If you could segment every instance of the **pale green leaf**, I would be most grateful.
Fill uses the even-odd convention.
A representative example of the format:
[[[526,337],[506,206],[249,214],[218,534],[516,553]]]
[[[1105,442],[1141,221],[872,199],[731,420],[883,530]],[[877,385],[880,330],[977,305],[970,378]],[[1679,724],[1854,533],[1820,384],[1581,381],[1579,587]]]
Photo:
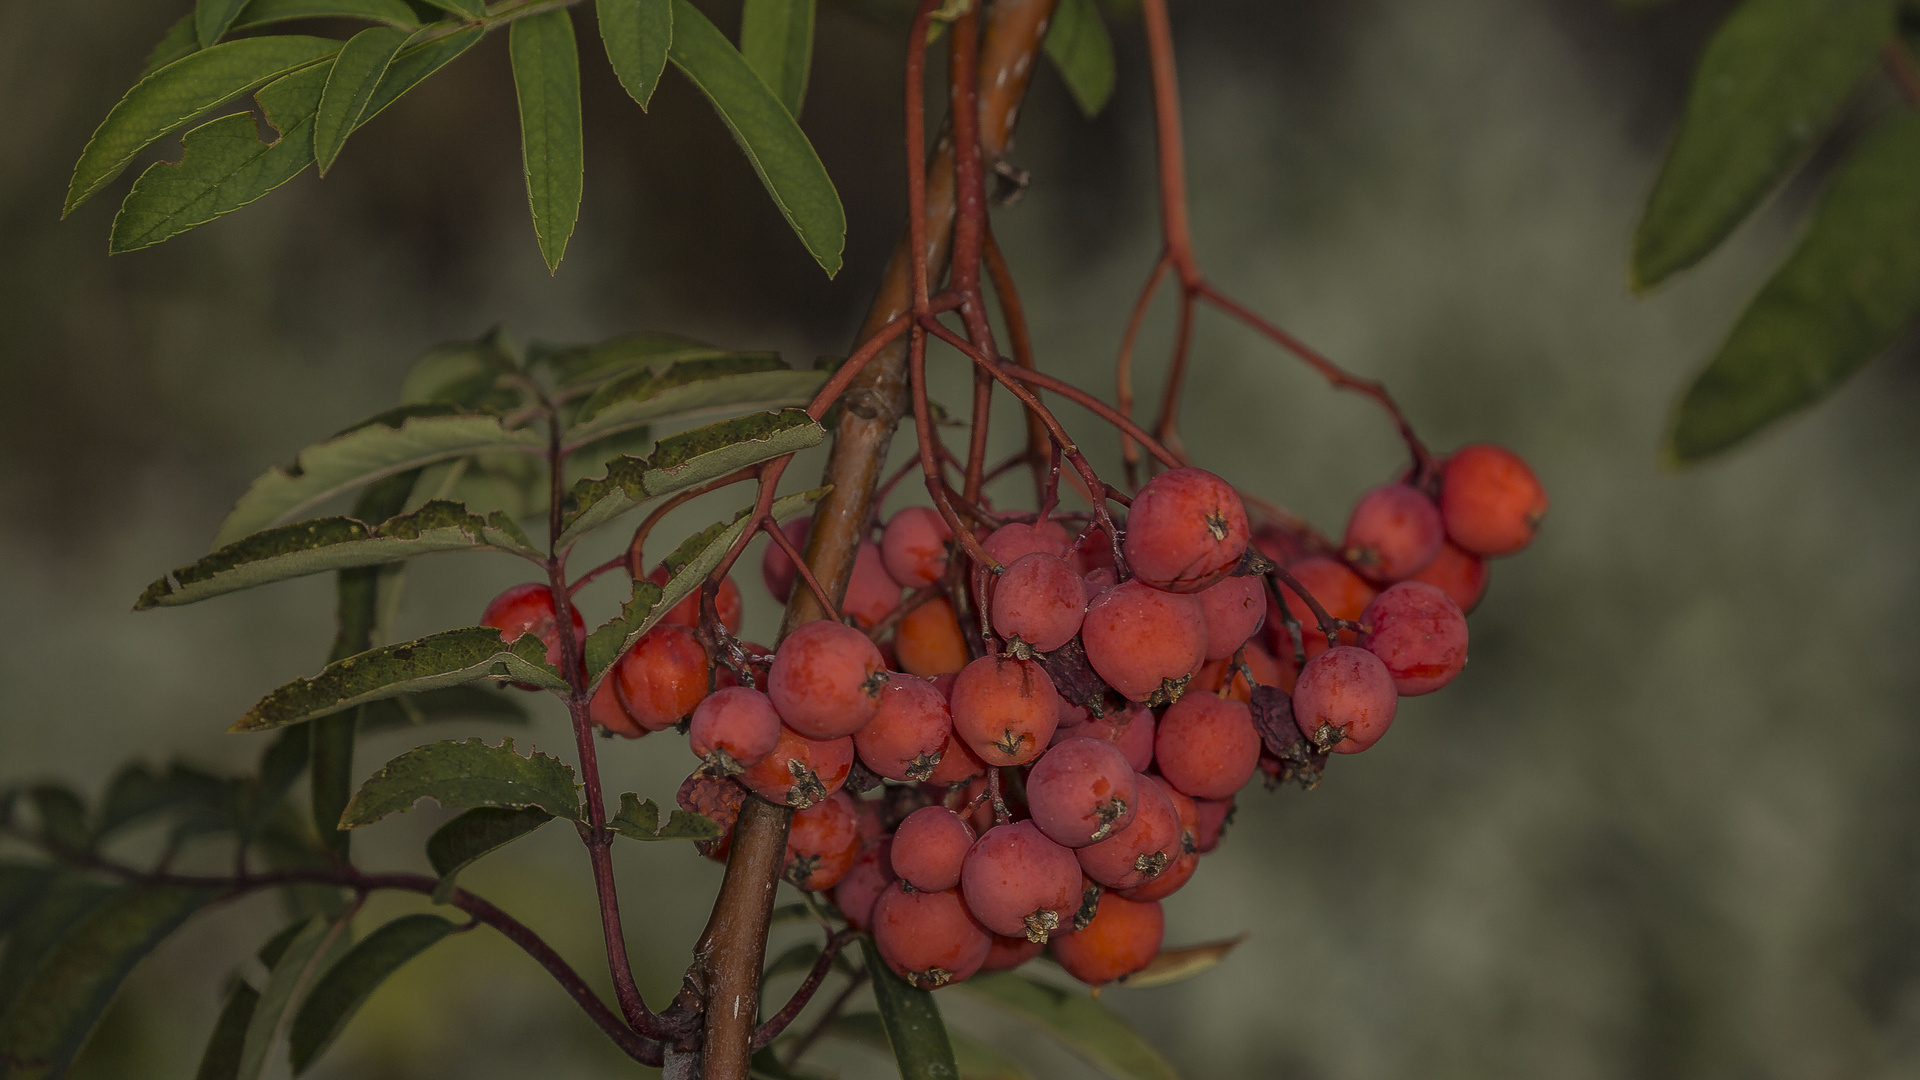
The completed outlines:
[[[867,969],[871,976],[875,1001],[889,1045],[893,1052],[902,1080],[958,1080],[959,1074],[953,1049],[937,1003],[932,992],[914,987],[902,979],[883,961],[870,936],[860,938]]]
[[[414,363],[402,381],[400,399],[404,404],[447,403],[470,408],[502,407],[510,401],[517,404],[525,395],[501,387],[501,381],[518,371],[512,356],[506,351],[504,336],[497,330],[479,340],[446,343],[430,350]]]
[[[1044,50],[1083,113],[1090,118],[1098,115],[1110,98],[1115,82],[1115,59],[1109,34],[1094,0],[1060,0],[1044,38]]]
[[[345,919],[330,922],[325,916],[314,916],[295,924],[268,942],[260,952],[260,958],[270,969],[267,984],[249,1019],[235,1080],[259,1080],[267,1066],[271,1050],[286,1027],[290,1013],[301,996],[350,945],[350,927]]]
[[[402,916],[380,927],[329,967],[308,993],[292,1025],[289,1036],[291,1066],[296,1075],[303,1073],[326,1049],[376,989],[401,966],[457,929],[453,922],[428,912]]]
[[[977,975],[957,985],[957,989],[1039,1026],[1116,1080],[1178,1080],[1179,1073],[1125,1022],[1080,990],[1064,989],[1012,972]]]
[[[390,64],[409,39],[409,31],[390,27],[373,27],[355,34],[342,49],[332,65],[314,122],[314,155],[320,174],[324,176],[337,158],[347,138],[360,122]]]
[[[401,0],[250,0],[230,29],[237,31],[296,19],[344,18],[378,22],[403,29],[416,29],[419,25],[419,17]]]
[[[620,811],[607,825],[612,831],[625,838],[641,841],[714,839],[722,834],[719,825],[702,815],[678,808],[673,809],[666,824],[662,826],[659,820],[659,808],[652,799],[642,801],[633,791],[621,794]]]
[[[960,1080],[1030,1080],[1030,1073],[992,1047],[961,1033],[949,1031],[949,1035]],[[839,1016],[826,1029],[827,1035],[884,1050],[889,1046],[883,1019],[877,1012],[861,1012]]]
[[[534,831],[554,818],[540,807],[511,808],[483,806],[468,810],[449,821],[433,833],[426,844],[426,854],[440,881],[433,894],[436,903],[445,903],[454,891],[457,875],[475,861]]]
[[[241,1064],[246,1032],[261,996],[247,981],[235,979],[229,989],[227,997],[205,1048],[193,1080],[236,1080]]]
[[[248,0],[197,0],[195,14],[196,37],[199,45],[204,49],[213,45],[224,35]]]
[[[549,269],[556,272],[576,223],[581,199],[584,166],[578,55],[571,22],[566,10],[556,10],[514,21],[510,29],[510,53],[521,121],[523,161],[536,238]]]
[[[175,764],[163,772],[156,772],[137,762],[124,767],[109,781],[94,830],[96,836],[104,838],[124,828],[176,810],[224,810],[228,789],[217,777]]]
[[[621,84],[642,109],[646,109],[663,72],[673,32],[672,0],[596,0],[596,18],[609,60]]]
[[[797,119],[801,113],[809,76],[813,45],[815,6],[813,0],[745,0],[740,33],[740,52],[754,71],[772,91],[791,115]]]
[[[609,380],[583,403],[566,440],[573,447],[618,431],[665,420],[685,420],[722,411],[753,407],[762,408],[807,404],[830,376],[829,371],[794,371],[772,353],[715,353],[682,357],[661,368],[643,368]]]
[[[522,808],[537,807],[555,816],[579,820],[582,814],[575,774],[570,765],[536,750],[528,757],[519,756],[510,737],[495,748],[476,738],[463,741],[441,741],[408,751],[391,760],[361,786],[341,818],[342,828],[360,828],[396,813],[411,810],[420,799],[429,797],[450,810],[485,806]]]
[[[1244,933],[1229,939],[1173,949],[1163,949],[1142,969],[1120,979],[1116,984],[1132,989],[1143,989],[1167,985],[1187,980],[1215,967],[1234,951],[1247,939]]]
[[[727,356],[728,352],[701,341],[675,334],[638,332],[618,336],[592,345],[564,347],[537,345],[531,348],[530,364],[550,370],[559,389],[576,390],[643,368],[658,368],[678,360]]]

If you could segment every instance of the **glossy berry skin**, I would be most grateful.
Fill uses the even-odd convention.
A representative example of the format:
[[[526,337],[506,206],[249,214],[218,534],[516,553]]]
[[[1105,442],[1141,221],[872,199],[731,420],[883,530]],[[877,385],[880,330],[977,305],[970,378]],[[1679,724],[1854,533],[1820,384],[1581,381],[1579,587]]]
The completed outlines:
[[[789,599],[793,585],[797,577],[797,568],[793,561],[779,544],[769,539],[762,557],[761,567],[763,582],[767,590],[775,599],[784,604]],[[804,552],[811,523],[811,516],[790,520],[781,526],[782,532],[795,548]]]
[[[872,916],[874,941],[885,963],[910,984],[930,990],[969,978],[983,966],[991,947],[991,934],[973,918],[957,890],[935,892],[907,891],[896,881],[877,899]]]
[[[967,906],[981,924],[994,933],[1045,942],[1051,932],[1069,925],[1080,898],[1081,873],[1073,852],[1049,839],[1029,820],[997,826],[983,834],[965,860],[961,887]]]
[[[1207,629],[1206,659],[1211,661],[1226,660],[1261,629],[1267,612],[1267,601],[1262,578],[1258,576],[1237,576],[1228,578],[1196,594],[1200,604]]]
[[[1462,549],[1451,541],[1444,541],[1440,551],[1428,565],[1410,579],[1432,585],[1442,590],[1464,614],[1471,613],[1483,597],[1488,583],[1488,570],[1485,560]]]
[[[1425,494],[1405,483],[1391,483],[1367,491],[1355,505],[1346,528],[1343,555],[1356,570],[1376,582],[1391,582],[1408,578],[1430,563],[1445,539],[1439,510]]]
[[[1399,583],[1382,592],[1363,613],[1361,622],[1369,627],[1360,644],[1384,662],[1400,696],[1415,696],[1433,692],[1447,685],[1460,673],[1467,660],[1468,632],[1465,617],[1451,599],[1434,586],[1412,581]]]
[[[884,528],[880,548],[885,570],[897,584],[906,589],[919,589],[936,581],[945,573],[952,532],[938,511],[928,507],[914,506],[905,508],[893,515]]]
[[[904,615],[896,626],[893,642],[900,669],[908,673],[926,678],[959,672],[970,660],[968,648],[951,602],[942,596],[930,600]]]
[[[1090,602],[1081,628],[1082,642],[1091,666],[1113,689],[1129,700],[1160,704],[1177,699],[1204,662],[1207,645],[1207,628],[1201,604],[1196,597],[1160,591],[1132,578],[1105,591]]]
[[[1049,520],[1037,523],[1014,522],[1001,526],[982,541],[983,550],[1005,567],[1027,554],[1042,552],[1065,559],[1071,552],[1072,537],[1060,523]]]
[[[1130,703],[1123,709],[1110,711],[1103,717],[1090,718],[1074,729],[1073,735],[1100,739],[1113,743],[1121,752],[1135,772],[1144,772],[1152,762],[1155,739],[1156,720],[1151,710],[1140,704]]]
[[[1057,724],[1060,702],[1050,677],[1036,662],[989,655],[973,661],[956,677],[950,700],[955,731],[988,766],[1022,765],[1039,756],[1046,748]]]
[[[1229,576],[1249,544],[1250,530],[1244,507],[1237,493],[1224,480],[1204,470],[1181,467],[1156,476],[1137,492],[1128,515],[1122,551],[1134,575],[1155,588],[1184,593],[1197,592]]]
[[[936,891],[955,888],[960,884],[963,864],[976,840],[974,829],[958,814],[944,806],[934,805],[920,808],[907,816],[900,824],[894,835],[893,872],[917,890]]]
[[[637,724],[650,732],[671,727],[690,714],[707,695],[709,684],[707,655],[690,627],[663,622],[644,634],[616,664],[608,678],[614,682],[617,698]]]
[[[1075,854],[1087,877],[1108,888],[1121,889],[1135,887],[1153,879],[1166,869],[1181,852],[1182,829],[1177,810],[1170,798],[1151,778],[1143,775],[1137,779],[1138,810],[1132,823],[1101,842],[1075,850]]]
[[[825,620],[816,620],[796,628],[778,647],[768,675],[768,694],[785,724],[809,738],[824,739],[849,735],[869,722],[878,710],[881,694],[889,681],[879,649],[858,629]]]
[[[1343,563],[1325,556],[1313,556],[1287,567],[1289,573],[1336,619],[1357,620],[1365,607],[1377,593],[1377,589]],[[1318,629],[1317,618],[1304,600],[1283,583],[1280,590],[1289,611],[1300,626],[1302,641],[1307,657],[1312,658],[1327,649],[1326,636]],[[1291,638],[1283,644],[1278,638],[1286,636],[1285,624],[1277,618],[1269,622],[1269,631],[1277,636],[1274,642],[1276,655],[1292,653]],[[1351,633],[1343,632],[1339,635],[1345,644],[1351,644]]]
[[[1512,555],[1530,544],[1548,509],[1547,496],[1537,477],[1519,456],[1502,447],[1485,443],[1462,446],[1448,459],[1442,473],[1440,508],[1447,535],[1464,550],[1485,557]]]
[[[773,751],[779,741],[781,722],[770,700],[758,690],[737,686],[720,690],[707,697],[694,709],[688,731],[690,750],[703,761],[707,771],[720,775],[733,775],[762,760]]]
[[[838,792],[794,814],[789,830],[783,872],[784,879],[807,892],[828,890],[839,884],[855,864],[861,846],[856,813],[852,799],[843,791]]]
[[[1034,823],[1050,840],[1069,848],[1084,847],[1104,839],[1131,824],[1138,804],[1136,772],[1117,746],[1100,738],[1072,737],[1053,745],[1034,765],[1026,780],[1027,803]]]
[[[500,630],[503,639],[511,643],[529,631],[547,645],[546,662],[556,668],[561,666],[562,660],[555,609],[549,584],[527,583],[509,588],[494,598],[483,611],[479,624]],[[577,641],[585,641],[585,623],[577,606],[571,608],[571,619]]]
[[[1109,893],[1100,898],[1096,914],[1086,927],[1058,938],[1048,946],[1054,958],[1068,974],[1088,985],[1100,986],[1145,968],[1158,953],[1164,936],[1164,915],[1158,901],[1139,902]]]
[[[742,624],[743,613],[741,592],[729,576],[721,582],[716,593],[715,610],[722,624],[731,634],[737,634]],[[700,590],[696,589],[693,593],[681,600],[663,617],[662,622],[697,627],[700,608]],[[672,577],[665,565],[659,565],[647,575],[647,580],[664,588]]]
[[[946,699],[926,680],[909,675],[891,674],[873,719],[852,735],[861,761],[878,776],[895,781],[923,781],[929,779],[943,755],[953,727]]]
[[[1293,692],[1294,721],[1308,741],[1333,753],[1358,753],[1370,747],[1384,734],[1394,718],[1398,697],[1392,676],[1384,662],[1366,649],[1341,645],[1307,662]]]
[[[1066,560],[1042,551],[1024,555],[1007,566],[992,590],[991,623],[996,633],[1009,641],[1008,651],[1020,655],[1013,644],[1016,640],[1031,651],[1050,652],[1066,644],[1079,632],[1087,605],[1083,581]]]
[[[834,904],[855,930],[870,931],[874,906],[882,892],[897,879],[891,869],[890,852],[891,838],[882,838],[865,844],[857,855],[853,865],[833,891]]]
[[[776,748],[766,757],[740,774],[738,781],[750,790],[772,803],[803,809],[824,799],[844,785],[855,756],[852,738],[843,737],[827,740],[809,739],[783,725]]]
[[[857,550],[854,564],[840,609],[841,613],[852,620],[863,629],[871,627],[886,618],[902,601],[902,589],[885,570],[879,546],[869,541],[863,541]]]
[[[1235,808],[1233,797],[1221,799],[1195,799],[1194,803],[1197,815],[1198,827],[1195,835],[1197,852],[1201,854],[1209,853],[1217,848],[1233,816]]]
[[[589,719],[596,726],[631,739],[649,734],[648,730],[639,726],[618,699],[615,679],[610,672],[600,683],[589,703]]]
[[[988,955],[980,970],[983,973],[1014,969],[1039,956],[1047,948],[1044,944],[1031,941],[1024,937],[993,935]]]
[[[1176,789],[1193,798],[1225,798],[1235,793],[1253,776],[1262,746],[1246,703],[1202,693],[1184,695],[1180,701],[1169,707],[1156,725],[1155,760],[1163,777]]]
[[[926,779],[927,783],[939,786],[948,786],[986,775],[987,765],[956,732],[949,737],[938,763]]]

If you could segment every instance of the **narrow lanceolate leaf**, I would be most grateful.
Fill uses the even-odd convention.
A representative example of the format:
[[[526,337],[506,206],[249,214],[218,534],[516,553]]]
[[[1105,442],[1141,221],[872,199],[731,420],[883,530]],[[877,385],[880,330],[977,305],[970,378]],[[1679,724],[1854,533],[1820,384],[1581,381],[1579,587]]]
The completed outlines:
[[[1829,129],[1855,86],[1893,32],[1896,0],[1747,0],[1724,22],[1702,55],[1677,136],[1661,169],[1634,239],[1631,273],[1634,288],[1648,289],[1703,258],[1779,185]]]
[[[509,645],[490,627],[469,627],[442,632],[402,644],[381,647],[332,663],[311,679],[297,679],[269,693],[228,730],[236,732],[260,731],[311,720],[369,702],[487,679],[509,679],[555,690],[566,689],[565,680],[545,662],[546,646],[529,633]]]
[[[1885,122],[1855,150],[1830,180],[1800,242],[1742,314],[1717,354],[1682,396],[1666,441],[1669,460],[1681,464],[1697,461],[1734,446],[1776,420],[1820,400],[1889,346],[1920,311],[1920,182],[1920,117],[1905,112]]]
[[[213,46],[228,29],[249,0],[197,0],[195,15],[195,25],[198,44],[203,48]]]
[[[403,0],[251,0],[230,28],[237,31],[292,20],[322,18],[344,18],[378,22],[405,29],[416,29],[419,25],[419,19]]]
[[[431,6],[457,15],[476,20],[484,18],[486,13],[486,0],[424,0]]]
[[[73,871],[61,869],[47,877],[23,904],[12,922],[4,957],[0,962],[0,1018],[4,1018],[42,961],[65,936],[68,931],[116,894],[111,887]]]
[[[163,37],[148,54],[138,78],[143,79],[160,69],[200,49],[197,36],[195,15],[190,13],[174,23]]]
[[[540,807],[510,808],[483,806],[468,810],[443,825],[428,840],[426,850],[430,863],[441,879],[433,895],[435,902],[445,903],[453,891],[458,874],[475,861],[534,831],[554,818]]]
[[[325,917],[314,916],[278,935],[261,950],[260,958],[270,969],[267,985],[249,1020],[235,1080],[259,1080],[266,1068],[272,1048],[287,1025],[289,1014],[301,997],[342,954],[350,941],[350,927],[346,919],[330,922]]]
[[[465,809],[483,806],[520,808],[535,807],[555,816],[578,820],[582,817],[574,770],[564,762],[536,750],[528,757],[519,756],[510,737],[494,748],[477,738],[464,741],[444,741],[417,748],[392,759],[362,785],[342,817],[341,827],[362,828],[392,814],[412,809],[419,799],[430,798],[447,808]]]
[[[672,0],[596,0],[596,17],[608,59],[622,85],[643,110],[647,107],[665,66],[673,30]]]
[[[289,1037],[291,1065],[295,1074],[301,1074],[319,1057],[381,983],[410,960],[455,931],[455,924],[435,914],[417,913],[399,917],[376,930],[334,963],[309,991],[291,1027]]]
[[[544,258],[551,271],[556,272],[576,223],[581,197],[584,167],[578,56],[570,18],[565,10],[556,10],[515,21],[510,30],[510,53],[521,121],[523,160],[535,232]]]
[[[740,53],[795,119],[800,116],[808,81],[813,43],[815,8],[814,0],[746,0],[743,10],[740,37]]]
[[[246,1032],[261,996],[247,981],[236,979],[231,986],[214,1028],[210,1035],[194,1080],[236,1080],[240,1067]]]
[[[871,974],[876,1005],[902,1080],[958,1080],[959,1074],[951,1044],[937,1003],[932,993],[912,986],[899,977],[881,958],[870,937],[862,936],[861,945],[867,968]]]
[[[371,120],[404,94],[481,40],[485,32],[482,27],[469,27],[404,49],[389,66],[360,120],[362,125]]]
[[[1115,61],[1111,40],[1094,0],[1061,0],[1046,33],[1044,49],[1083,113],[1090,118],[1098,114],[1110,98],[1115,82]]]
[[[348,41],[333,63],[314,123],[314,154],[320,174],[324,176],[338,156],[348,136],[358,125],[388,67],[409,38],[409,31],[390,27],[374,27],[360,32]]]
[[[975,976],[958,986],[959,990],[1038,1025],[1106,1073],[1120,1080],[1178,1080],[1179,1073],[1125,1022],[1081,991],[1060,988],[1011,972]]]
[[[0,1058],[13,1064],[6,1074],[10,1078],[53,1078],[63,1074],[132,968],[215,894],[202,889],[165,888],[126,888],[76,922],[40,962],[0,1019]]]
[[[846,227],[844,210],[830,177],[792,115],[712,22],[685,0],[673,0],[673,39],[669,58],[708,98],[727,125],[778,206],[814,258],[832,277],[841,266]]]
[[[1187,980],[1209,970],[1220,963],[1246,940],[1246,933],[1230,939],[1174,949],[1162,949],[1145,968],[1119,979],[1119,985],[1135,989],[1157,987]]]
[[[764,408],[807,404],[831,374],[820,370],[795,371],[771,353],[718,353],[686,357],[659,368],[642,368],[606,382],[582,404],[574,427],[567,432],[568,445],[579,445],[618,431],[664,420],[692,418],[717,411],[753,407]]]
[[[992,1047],[958,1032],[949,1031],[949,1035],[960,1080],[1029,1080],[1030,1073]],[[888,1049],[889,1045],[883,1019],[876,1012],[860,1012],[837,1017],[826,1030],[827,1035],[884,1050]]]
[[[225,785],[217,778],[176,764],[164,772],[155,772],[136,762],[122,768],[110,782],[103,798],[94,830],[96,836],[105,838],[123,828],[175,811],[211,810],[220,808],[227,797]]]
[[[498,417],[440,409],[441,415],[411,415],[401,409],[300,451],[293,466],[276,468],[256,479],[222,525],[213,543],[219,548],[285,520],[321,502],[375,480],[444,460],[489,450],[539,451],[545,444],[544,436],[532,430],[503,428]]]
[[[109,113],[81,154],[71,181],[64,212],[69,213],[122,172],[140,150],[226,100],[260,86],[290,72],[334,55],[341,43],[329,39],[290,35],[252,38],[224,43],[192,53],[142,79]]]
[[[549,369],[559,387],[570,389],[591,385],[644,368],[660,369],[677,360],[720,357],[730,353],[704,342],[674,334],[641,332],[622,335],[592,345],[568,347],[536,346],[528,363]]]
[[[682,809],[673,809],[666,824],[660,825],[658,806],[650,799],[643,801],[634,793],[626,792],[621,795],[620,811],[608,824],[609,828],[620,836],[639,841],[714,839],[722,833],[719,825],[705,816]]]

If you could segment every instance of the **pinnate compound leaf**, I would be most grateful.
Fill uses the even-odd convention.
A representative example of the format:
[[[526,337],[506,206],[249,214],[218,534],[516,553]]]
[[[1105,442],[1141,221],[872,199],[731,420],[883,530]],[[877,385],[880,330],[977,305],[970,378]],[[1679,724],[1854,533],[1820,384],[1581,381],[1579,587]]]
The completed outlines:
[[[1634,239],[1630,276],[1636,289],[1648,289],[1706,256],[1784,180],[1832,125],[1847,98],[1894,30],[1895,0],[1747,0],[1727,18],[1708,45],[1697,68],[1680,128],[1653,188]]]
[[[484,683],[472,683],[419,693],[405,694],[363,705],[359,729],[364,733],[390,731],[432,723],[459,720],[503,723],[524,726],[532,721],[518,694],[490,688]]]
[[[289,1031],[290,1055],[293,1072],[298,1076],[314,1063],[377,988],[401,966],[454,931],[455,924],[437,914],[417,913],[399,917],[370,934],[327,969],[308,993]]]
[[[419,799],[431,798],[446,808],[466,809],[483,806],[522,808],[537,807],[552,815],[577,820],[582,816],[574,770],[564,762],[536,750],[524,758],[517,753],[510,737],[494,748],[476,738],[463,741],[444,741],[417,748],[394,758],[364,783],[342,816],[343,828],[364,827],[392,814],[411,810]]]
[[[796,118],[800,115],[808,81],[813,44],[815,5],[813,0],[745,0],[740,33],[740,52],[754,71],[773,92],[791,115]]]
[[[205,1048],[194,1080],[236,1080],[240,1068],[246,1032],[261,996],[247,981],[235,979],[229,989],[227,997]]]
[[[673,0],[673,37],[669,58],[709,99],[762,180],[776,204],[814,258],[831,277],[841,268],[846,228],[844,209],[828,174],[792,115],[718,28],[686,0]]]
[[[583,403],[567,439],[571,446],[647,423],[692,417],[725,409],[807,404],[832,373],[815,370],[798,372],[784,364],[775,353],[715,353],[678,358],[660,370],[645,368],[610,379]]]
[[[290,926],[261,948],[259,958],[271,969],[266,986],[248,1021],[235,1080],[259,1080],[266,1068],[271,1050],[285,1028],[289,1012],[304,993],[347,948],[351,940],[348,920],[329,921],[326,917],[316,915]]]
[[[992,1047],[958,1032],[948,1032],[960,1080],[1030,1080],[1030,1073]],[[860,1012],[838,1016],[826,1030],[827,1035],[884,1050],[889,1048],[883,1019],[877,1012]]]
[[[404,49],[388,67],[359,121],[363,125],[378,115],[400,97],[481,40],[485,32],[482,27],[467,27]]]
[[[401,0],[250,0],[231,27],[235,31],[299,19],[344,18],[378,22],[404,29],[418,29],[419,17]]]
[[[578,218],[584,168],[580,89],[577,49],[569,14],[563,9],[518,20],[511,25],[509,46],[521,122],[523,161],[534,226],[542,255],[551,271],[556,271]]]
[[[446,631],[404,643],[380,647],[331,663],[316,676],[292,681],[267,694],[228,730],[236,732],[262,731],[311,720],[370,702],[489,679],[509,679],[555,690],[566,689],[565,679],[545,662],[546,647],[535,635],[525,634],[509,644],[491,627],[469,627]]]
[[[1696,462],[1732,447],[1779,419],[1823,398],[1890,345],[1920,309],[1920,180],[1920,117],[1904,112],[1882,123],[1850,156],[1830,180],[1799,243],[1741,315],[1718,352],[1682,395],[1666,440],[1666,455],[1674,465]]]
[[[679,840],[703,840],[717,838],[722,831],[717,823],[702,815],[678,808],[673,809],[666,824],[662,826],[659,820],[659,808],[652,799],[641,801],[635,792],[622,793],[619,813],[608,822],[609,829],[621,836],[638,841]]]
[[[191,53],[142,79],[112,110],[94,133],[76,165],[63,212],[70,213],[119,174],[143,148],[223,102],[298,69],[329,58],[339,50],[341,42],[316,37],[287,35],[262,37],[226,42]]]
[[[889,1046],[893,1052],[902,1080],[958,1080],[959,1074],[953,1049],[936,1000],[930,991],[914,987],[899,977],[884,961],[869,936],[861,936],[861,945],[867,968],[871,974],[874,997]]]
[[[316,114],[313,133],[314,155],[320,174],[324,176],[337,158],[348,136],[359,123],[389,65],[409,39],[409,31],[390,27],[373,27],[357,33],[344,46],[332,65]]]
[[[621,84],[640,107],[645,110],[664,70],[673,30],[672,0],[596,0],[596,18],[608,58]]]
[[[441,880],[433,895],[436,903],[446,903],[453,891],[457,875],[475,861],[534,831],[554,818],[540,807],[511,808],[483,806],[468,810],[441,826],[428,840],[426,850],[430,863]]]
[[[215,895],[209,890],[167,887],[119,889],[72,924],[39,961],[0,1017],[0,1058],[17,1064],[6,1073],[9,1078],[49,1078],[62,1076],[133,967]]]
[[[486,0],[423,0],[431,6],[467,18],[477,20],[484,18],[486,14]]]
[[[247,3],[247,0],[197,0],[195,15],[196,39],[203,49],[214,45],[225,33]]]
[[[1246,940],[1247,934],[1241,934],[1229,939],[1174,949],[1162,949],[1145,968],[1119,979],[1118,985],[1134,989],[1158,987],[1187,980],[1209,970],[1220,963]]]
[[[1083,992],[1056,987],[1013,972],[1002,972],[976,976],[958,985],[959,990],[1038,1025],[1106,1073],[1120,1080],[1178,1080],[1179,1073],[1125,1022]]]
[[[1109,34],[1094,0],[1061,0],[1048,27],[1043,48],[1083,113],[1090,118],[1098,115],[1111,97],[1115,82],[1115,59]]]

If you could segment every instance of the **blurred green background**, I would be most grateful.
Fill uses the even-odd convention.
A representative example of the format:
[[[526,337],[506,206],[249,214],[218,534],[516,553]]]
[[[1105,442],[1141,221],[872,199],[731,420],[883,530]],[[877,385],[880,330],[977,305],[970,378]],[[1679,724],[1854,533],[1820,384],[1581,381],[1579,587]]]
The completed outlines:
[[[1539,543],[1501,565],[1473,625],[1473,665],[1447,693],[1406,702],[1392,736],[1309,793],[1246,791],[1227,843],[1168,905],[1170,945],[1251,933],[1237,955],[1195,982],[1104,996],[1191,1077],[1870,1077],[1920,1074],[1920,736],[1913,730],[1915,555],[1920,390],[1906,346],[1822,407],[1720,465],[1677,476],[1657,470],[1654,449],[1669,400],[1788,242],[1795,187],[1702,269],[1646,301],[1624,288],[1627,239],[1701,42],[1728,4],[1688,0],[1643,9],[1590,0],[1217,0],[1176,5],[1199,248],[1214,281],[1362,373],[1386,379],[1432,444],[1498,439],[1532,460],[1555,500]],[[129,756],[248,768],[261,744],[223,729],[265,689],[318,668],[332,634],[329,580],[309,579],[178,611],[128,613],[144,583],[197,555],[250,477],[392,400],[407,363],[428,346],[504,323],[520,340],[579,341],[650,328],[808,359],[844,352],[902,220],[897,24],[826,3],[804,123],[840,188],[851,221],[845,273],[828,282],[800,248],[702,100],[672,75],[645,117],[620,93],[596,47],[584,49],[589,152],[583,224],[557,277],[545,274],[528,224],[503,40],[489,40],[360,134],[335,170],[154,250],[107,259],[113,192],[58,222],[67,169],[182,0],[70,0],[0,5],[0,368],[1,760],[7,779],[59,775],[93,790]],[[1098,121],[1083,121],[1051,71],[1039,75],[1013,157],[1035,182],[995,224],[1021,282],[1044,366],[1108,393],[1112,353],[1157,245],[1144,53],[1135,23],[1119,22],[1120,90]],[[601,1077],[636,1073],[518,950],[482,932],[441,946],[382,989],[315,1075],[330,1077]],[[1203,316],[1185,436],[1198,461],[1336,531],[1353,496],[1399,466],[1391,428],[1241,329]],[[90,1077],[189,1076],[230,972],[281,920],[265,898],[195,922],[140,970],[82,1062]],[[721,870],[680,845],[624,845],[620,883],[644,991],[656,1005],[670,997]],[[466,882],[543,930],[583,970],[605,983],[584,857],[557,826],[469,871]],[[409,579],[402,636],[470,622],[515,565],[460,556],[421,563]],[[672,735],[606,747],[609,787],[668,799],[694,759]],[[1045,1041],[945,991],[950,1022],[1006,1046],[1041,1078],[1094,1075]],[[419,842],[447,815],[423,809],[357,838],[367,865],[420,869]],[[523,742],[566,753],[564,718],[546,702]],[[821,1058],[849,1076],[885,1075],[882,1057],[841,1047]],[[385,736],[362,747],[362,772],[412,744],[454,731]],[[731,512],[731,494],[676,517],[676,535]],[[1118,463],[1110,437],[1071,417],[1102,468]],[[774,609],[750,586],[749,637],[772,634]],[[1149,329],[1150,377],[1171,323],[1164,304]],[[936,395],[963,400],[950,353]],[[589,597],[589,618],[611,614],[611,591]],[[730,29],[738,5],[706,5]]]

